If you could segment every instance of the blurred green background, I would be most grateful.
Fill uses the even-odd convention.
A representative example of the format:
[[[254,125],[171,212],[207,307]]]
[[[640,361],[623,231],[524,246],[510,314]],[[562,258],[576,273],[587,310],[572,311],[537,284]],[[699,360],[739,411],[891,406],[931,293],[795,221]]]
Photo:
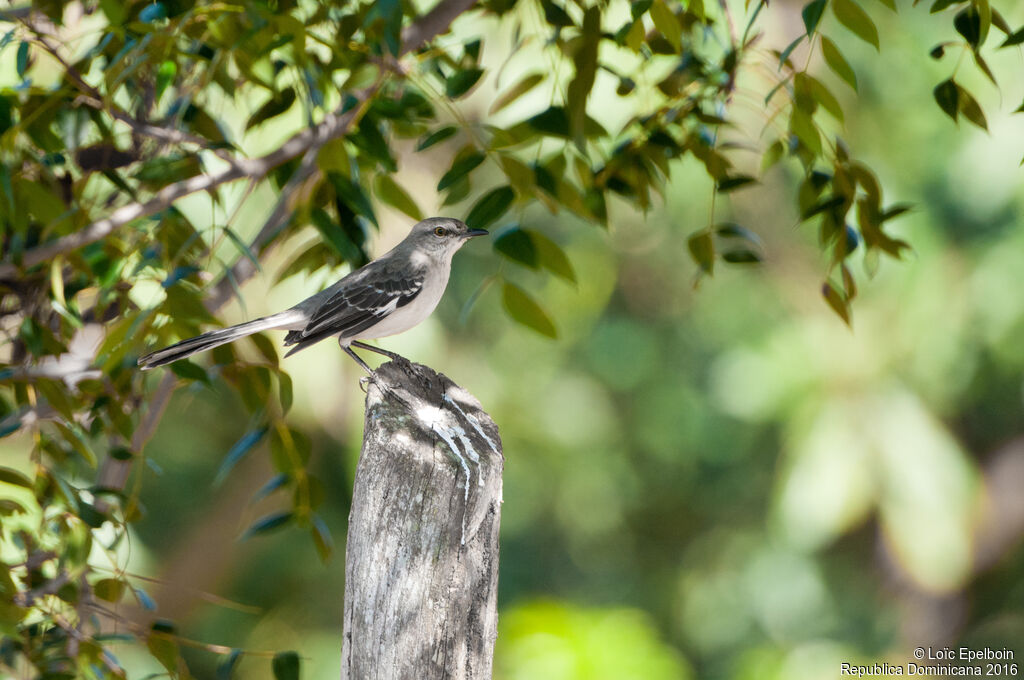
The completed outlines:
[[[1024,654],[1024,431],[1021,418],[1024,358],[1024,232],[1017,219],[1024,205],[1020,163],[1024,134],[1010,114],[1022,95],[1019,78],[1002,92],[964,72],[988,114],[991,134],[953,123],[935,108],[930,89],[949,69],[925,56],[947,21],[918,10],[912,16],[875,13],[886,45],[881,55],[854,41],[844,44],[861,80],[860,97],[843,89],[847,140],[879,175],[888,195],[917,207],[892,226],[914,249],[904,262],[884,261],[874,278],[862,278],[851,330],[826,307],[819,290],[823,268],[812,227],[799,225],[791,197],[800,178],[798,167],[778,166],[757,186],[717,200],[716,219],[734,219],[763,235],[767,260],[760,267],[721,267],[695,289],[696,268],[687,254],[686,236],[707,224],[713,187],[704,169],[691,158],[675,164],[664,202],[644,216],[611,203],[608,231],[533,207],[517,218],[563,244],[577,272],[578,286],[531,270],[504,271],[540,299],[559,326],[557,342],[508,321],[496,285],[467,305],[499,260],[481,238],[457,255],[452,283],[438,312],[419,328],[381,344],[443,372],[476,395],[500,426],[506,456],[496,673],[497,679],[815,679],[839,676],[840,663],[906,663],[916,645],[1008,647]],[[297,649],[304,658],[303,678],[335,678],[340,664],[344,537],[362,424],[358,368],[329,342],[284,361],[296,387],[290,420],[313,438],[313,472],[325,482],[323,508],[336,543],[332,560],[322,564],[306,533],[292,529],[240,542],[237,537],[253,520],[277,508],[278,499],[253,500],[255,490],[274,475],[263,444],[221,486],[213,483],[225,453],[250,427],[244,406],[222,385],[179,391],[146,453],[152,464],[140,493],[147,512],[126,550],[130,571],[153,578],[149,591],[187,639],[254,650]],[[231,322],[280,310],[335,278],[337,271],[271,285],[291,253],[277,252],[226,317]],[[437,213],[436,181],[443,166],[411,153],[400,165],[400,180],[428,212]],[[764,17],[767,47],[781,48],[801,30],[798,4],[774,4]],[[408,219],[382,208],[382,228],[372,252],[381,253],[406,234]],[[252,151],[275,144],[300,122],[283,115],[247,140]],[[756,120],[764,90],[755,73],[742,83],[736,103]],[[161,668],[128,646],[115,650],[137,678]],[[213,677],[217,657],[199,649],[185,651],[196,677]],[[196,228],[211,222],[209,201],[200,195],[181,202]],[[489,84],[461,107],[468,118],[484,117],[495,92]],[[498,24],[483,19],[457,23],[457,36],[488,35]],[[991,61],[996,71],[1020,70],[1021,53],[1003,49]],[[239,677],[269,677],[266,661],[246,657]],[[26,441],[4,440],[3,465],[16,465]],[[494,34],[484,62],[501,63],[508,41]],[[273,197],[256,194],[245,210],[266,211]],[[511,62],[512,71],[530,66],[528,51]],[[443,212],[462,218],[469,202]]]

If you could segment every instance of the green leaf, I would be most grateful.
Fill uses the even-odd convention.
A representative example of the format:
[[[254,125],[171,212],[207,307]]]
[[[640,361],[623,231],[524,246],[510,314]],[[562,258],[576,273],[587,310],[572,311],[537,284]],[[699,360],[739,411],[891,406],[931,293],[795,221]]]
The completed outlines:
[[[574,270],[567,256],[560,246],[542,233],[532,230],[527,230],[537,250],[541,266],[556,275],[572,283],[577,283],[577,278]]]
[[[1008,36],[1006,40],[1000,45],[1000,48],[1012,46],[1024,43],[1024,26],[1022,28]]]
[[[565,109],[559,106],[553,106],[529,119],[525,122],[535,130],[548,135],[571,139],[569,117]],[[595,120],[589,116],[585,116],[584,133],[585,137],[598,137],[607,135],[607,131]]]
[[[725,193],[733,191],[749,184],[756,183],[757,179],[751,176],[742,174],[725,178],[717,183],[717,191],[721,193]]]
[[[23,80],[24,79],[30,64],[30,47],[29,43],[24,41],[19,44],[16,56],[16,66],[18,77]]]
[[[855,72],[832,40],[824,36],[821,36],[821,44],[823,56],[828,66],[841,78],[845,81],[856,91],[858,90],[857,80]]]
[[[375,226],[379,225],[372,206],[360,184],[340,173],[334,172],[328,172],[328,178],[332,184],[336,194],[352,211],[368,220]]]
[[[807,149],[816,155],[821,155],[822,151],[822,145],[820,135],[811,116],[798,108],[794,107],[791,114],[790,121],[790,130],[803,144]]]
[[[169,60],[162,62],[158,70],[156,84],[156,97],[159,98],[169,85],[173,82],[177,72],[177,67],[176,62]]]
[[[955,121],[957,121],[960,108],[959,103],[959,97],[960,89],[953,79],[949,79],[944,81],[934,88],[933,93],[935,100],[943,111]]]
[[[0,482],[25,488],[32,489],[34,485],[28,478],[19,471],[6,467],[0,467]]]
[[[778,68],[780,69],[787,64],[791,53],[799,46],[806,36],[806,34],[802,34],[790,43],[779,55],[779,64]],[[790,64],[791,68],[792,64]]]
[[[930,13],[937,13],[953,5],[966,3],[968,0],[935,0],[930,9]]]
[[[677,16],[664,0],[655,0],[650,9],[650,14],[655,26],[658,30],[671,44],[676,51],[680,50],[682,34],[682,28]]]
[[[437,186],[439,192],[449,188],[482,163],[486,158],[483,154],[468,147],[467,149],[459,153],[455,158],[451,167],[442,177]]]
[[[575,25],[570,16],[560,7],[550,0],[542,0],[542,5],[544,12],[545,20],[548,24],[557,28],[571,27]]]
[[[698,265],[703,273],[710,275],[713,274],[714,267],[715,251],[712,234],[709,230],[705,229],[690,236],[688,240],[688,247],[693,259]]]
[[[289,87],[265,103],[250,117],[246,125],[245,130],[247,131],[274,117],[281,115],[291,108],[296,99],[296,93],[293,87]]]
[[[975,51],[980,46],[982,29],[981,24],[981,17],[977,8],[973,4],[957,13],[954,19],[954,26],[957,31]]]
[[[357,263],[363,259],[362,254],[357,244],[352,241],[341,226],[330,217],[324,209],[317,207],[310,212],[311,223],[319,231],[327,245],[346,262]],[[301,255],[281,273],[281,279],[298,272],[309,263]]]
[[[498,97],[489,109],[489,114],[493,115],[506,107],[533,89],[545,79],[545,75],[541,73],[533,73],[525,76],[514,85]]]
[[[483,74],[483,69],[475,68],[470,68],[458,71],[446,79],[445,88],[447,96],[451,99],[457,99],[467,93],[479,80]]]
[[[958,95],[958,105],[960,113],[972,123],[982,129],[988,131],[986,118],[979,104],[971,94],[961,86],[957,85]]]
[[[531,234],[516,225],[508,229],[504,230],[493,239],[492,244],[496,251],[513,260],[528,267],[537,269],[540,263],[538,251]]]
[[[97,581],[92,587],[94,595],[99,599],[114,603],[119,602],[125,591],[126,585],[123,581],[113,578],[108,578]]]
[[[375,192],[380,200],[400,211],[414,220],[419,221],[423,219],[422,213],[416,203],[402,187],[396,183],[390,175],[384,174],[378,174],[375,180]]]
[[[840,122],[844,122],[844,113],[839,102],[823,83],[810,75],[804,74],[804,77],[809,85],[810,92],[814,99],[827,111]]]
[[[898,12],[897,7],[894,0],[879,0],[881,3],[894,12]]]
[[[813,0],[806,5],[801,12],[807,36],[813,35],[818,25],[826,7],[827,0]]]
[[[233,446],[226,455],[219,468],[214,480],[214,485],[219,486],[224,480],[233,468],[255,445],[261,441],[269,429],[269,426],[264,425],[250,430],[243,435]]]
[[[587,117],[586,112],[586,104],[595,81],[598,63],[598,45],[601,36],[600,27],[600,9],[595,5],[586,10],[583,23],[581,44],[577,48],[573,58],[575,69],[575,76],[568,86],[566,94],[566,106],[569,118],[570,132],[578,148],[584,153],[585,130]]]
[[[292,521],[295,513],[288,511],[282,511],[269,514],[256,521],[245,531],[239,540],[244,540],[256,535],[267,533],[282,527]]]
[[[300,657],[295,651],[288,651],[286,652],[281,652],[275,655],[272,662],[272,668],[275,680],[299,680],[300,676]]]
[[[506,310],[513,319],[545,336],[552,338],[557,338],[557,330],[547,313],[524,291],[519,286],[505,281],[503,289],[503,304]]]
[[[229,227],[225,226],[223,228],[226,235],[244,256],[253,264],[257,271],[262,273],[262,267],[259,261],[246,243]]]
[[[441,128],[434,132],[422,138],[417,147],[416,151],[422,151],[453,136],[457,132],[457,128],[453,126],[447,126]]]
[[[211,383],[205,370],[196,364],[189,360],[180,360],[171,364],[170,367],[173,373],[182,379],[201,382],[208,385]]]
[[[826,301],[836,314],[848,325],[851,323],[849,305],[847,301],[831,282],[826,281],[822,287],[822,294]]]
[[[509,186],[505,186],[493,190],[478,200],[464,221],[470,229],[483,229],[501,217],[511,205],[515,197],[515,191]]]
[[[324,521],[319,515],[314,513],[311,518],[312,522],[311,532],[315,547],[322,562],[327,562],[333,551],[334,544],[329,529]]]
[[[852,0],[833,0],[832,9],[839,22],[861,39],[874,46],[876,50],[880,50],[879,36],[875,24],[865,12]]]

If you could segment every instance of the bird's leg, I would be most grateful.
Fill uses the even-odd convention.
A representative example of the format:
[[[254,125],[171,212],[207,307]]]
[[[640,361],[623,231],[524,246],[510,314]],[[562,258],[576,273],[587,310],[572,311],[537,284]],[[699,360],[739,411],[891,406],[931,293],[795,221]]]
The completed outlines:
[[[339,340],[339,344],[344,351],[349,355],[372,377],[373,375],[373,370],[353,351],[349,345],[343,344]]]
[[[352,341],[351,344],[357,347],[383,355],[393,360],[403,360],[407,361],[404,357],[394,352],[381,348],[358,341]]]

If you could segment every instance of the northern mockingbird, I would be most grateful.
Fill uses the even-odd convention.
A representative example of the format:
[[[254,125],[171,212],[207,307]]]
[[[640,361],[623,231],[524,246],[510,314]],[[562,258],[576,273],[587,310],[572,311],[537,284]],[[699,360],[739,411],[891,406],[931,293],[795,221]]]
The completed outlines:
[[[336,283],[282,312],[226,328],[205,333],[140,357],[137,364],[144,370],[152,369],[261,331],[275,329],[288,330],[284,345],[294,346],[285,357],[329,337],[338,337],[339,346],[370,374],[371,368],[353,351],[352,346],[379,353],[394,359],[397,354],[358,341],[379,338],[400,333],[417,325],[432,313],[444,293],[449,277],[453,255],[469,238],[487,234],[486,230],[470,229],[462,222],[454,218],[432,217],[417,223],[406,238],[388,253],[345,276]]]

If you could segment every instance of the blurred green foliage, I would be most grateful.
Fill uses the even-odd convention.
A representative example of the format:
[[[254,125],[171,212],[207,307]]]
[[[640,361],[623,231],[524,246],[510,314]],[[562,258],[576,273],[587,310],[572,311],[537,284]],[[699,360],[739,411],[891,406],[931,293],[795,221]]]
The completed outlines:
[[[347,365],[329,347],[279,363],[276,343],[263,335],[152,377],[134,370],[136,356],[220,320],[254,316],[288,306],[404,234],[410,219],[442,212],[494,230],[490,254],[467,248],[436,318],[388,345],[447,372],[480,397],[503,431],[506,465],[498,678],[816,678],[837,676],[840,661],[907,661],[907,650],[924,643],[1014,647],[1024,636],[1021,404],[1024,331],[1020,174],[1021,139],[1009,122],[1020,92],[1021,8],[985,0],[937,1],[921,9],[855,0],[589,3],[442,2],[443,20],[410,2],[99,2],[42,2],[0,10],[0,314],[6,331],[0,387],[0,670],[21,677],[296,677],[334,677],[340,648],[343,538],[359,438],[361,396]]]

